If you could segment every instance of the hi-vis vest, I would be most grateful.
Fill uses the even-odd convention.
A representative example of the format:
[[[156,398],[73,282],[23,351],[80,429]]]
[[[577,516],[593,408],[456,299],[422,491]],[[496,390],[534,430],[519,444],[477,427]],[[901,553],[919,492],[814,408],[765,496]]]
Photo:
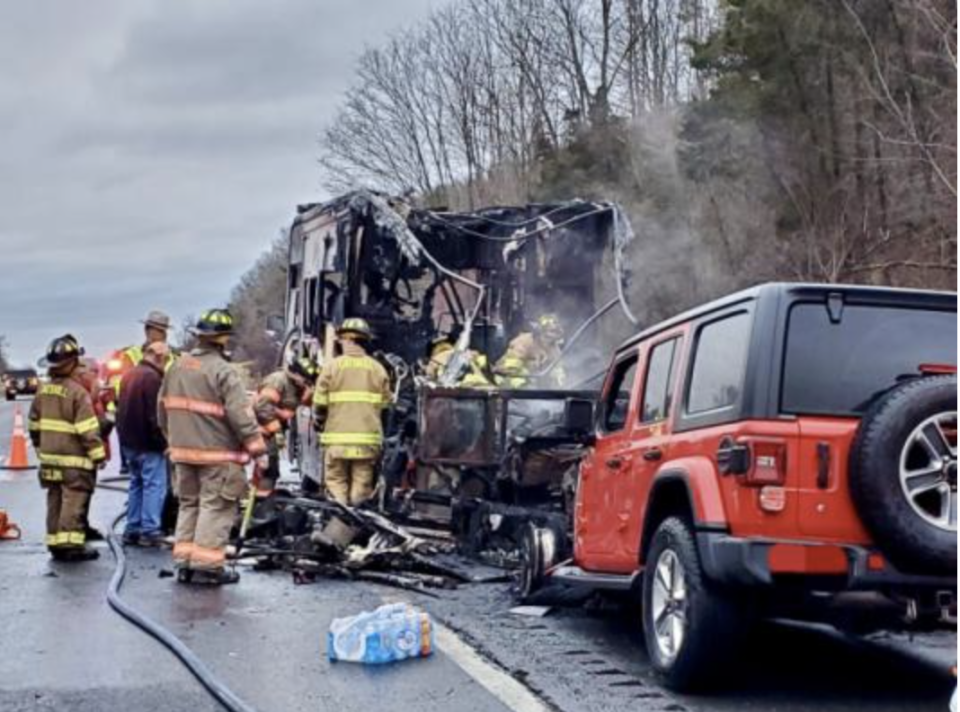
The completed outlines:
[[[381,417],[382,409],[391,402],[389,375],[381,364],[364,353],[361,348],[348,342],[345,346],[345,354],[325,364],[318,378],[313,401],[314,408],[325,414],[325,425],[320,439],[322,444],[330,449],[331,456],[349,459],[362,459],[376,456],[382,444],[383,436]]]
[[[120,371],[110,380],[118,399],[120,394],[122,377],[128,372],[137,366],[143,361],[144,355],[144,347],[140,345],[132,345],[119,352],[118,357],[122,364]],[[178,354],[171,349],[168,353],[164,365],[164,372],[169,371],[176,359]]]
[[[42,468],[41,477],[50,482],[62,481],[62,469],[94,471],[99,462],[106,459],[106,452],[100,433],[100,424],[96,416],[89,392],[72,377],[53,376],[50,382],[41,386],[31,406],[28,421],[28,428]]]

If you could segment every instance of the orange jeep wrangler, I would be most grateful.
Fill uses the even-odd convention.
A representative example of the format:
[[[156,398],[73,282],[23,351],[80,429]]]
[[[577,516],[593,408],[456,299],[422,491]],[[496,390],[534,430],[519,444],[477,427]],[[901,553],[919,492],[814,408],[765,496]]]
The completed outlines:
[[[723,298],[643,331],[616,351],[597,402],[568,400],[565,427],[589,446],[580,466],[572,536],[555,527],[528,527],[522,547],[521,593],[528,597],[550,580],[594,589],[630,591],[640,598],[645,640],[653,667],[677,690],[691,690],[713,681],[756,616],[821,621],[854,631],[955,625],[957,530],[956,294],[833,285],[769,284]]]

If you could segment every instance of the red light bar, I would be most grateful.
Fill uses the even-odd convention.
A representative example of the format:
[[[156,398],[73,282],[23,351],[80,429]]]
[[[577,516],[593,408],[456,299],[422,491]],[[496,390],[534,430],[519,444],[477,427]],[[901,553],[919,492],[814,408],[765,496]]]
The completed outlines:
[[[918,370],[925,375],[949,375],[957,373],[957,365],[941,364],[925,363],[927,364],[920,364]]]

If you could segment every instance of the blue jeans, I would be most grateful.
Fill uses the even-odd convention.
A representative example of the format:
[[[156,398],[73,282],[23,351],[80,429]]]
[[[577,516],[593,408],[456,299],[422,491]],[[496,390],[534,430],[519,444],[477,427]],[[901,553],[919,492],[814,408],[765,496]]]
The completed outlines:
[[[150,536],[161,535],[161,520],[168,487],[167,460],[163,453],[138,451],[128,448],[122,448],[130,469],[130,481],[128,495],[126,534]]]

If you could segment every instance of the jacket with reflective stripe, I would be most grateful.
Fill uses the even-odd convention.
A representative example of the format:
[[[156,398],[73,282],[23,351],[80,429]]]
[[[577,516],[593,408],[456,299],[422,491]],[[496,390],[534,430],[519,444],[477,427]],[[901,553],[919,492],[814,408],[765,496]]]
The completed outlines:
[[[94,470],[99,462],[106,459],[106,451],[100,433],[100,425],[95,413],[90,394],[79,381],[72,377],[59,376],[51,374],[51,381],[41,386],[31,406],[28,421],[28,430],[42,466],[87,470]]]
[[[325,423],[321,437],[321,443],[331,446],[366,446],[373,449],[370,454],[374,454],[382,442],[381,410],[391,401],[389,377],[384,367],[376,360],[368,356],[360,346],[352,342],[344,342],[344,355],[325,364],[319,376],[315,390],[313,403],[321,418],[325,417]]]
[[[265,432],[272,434],[282,429],[288,421],[292,419],[303,396],[302,391],[284,370],[280,370],[266,376],[263,380],[259,389],[254,410],[258,421]]]
[[[543,370],[562,353],[559,344],[542,342],[529,332],[523,332],[513,339],[508,346],[507,350],[497,363],[494,370],[502,385],[513,387],[523,387],[533,374]],[[560,388],[564,385],[565,377],[561,367],[557,366],[548,375],[546,385]]]
[[[165,376],[159,395],[158,422],[167,439],[170,457],[173,462],[202,465],[230,462],[244,463],[265,451],[265,444],[261,436],[245,389],[237,371],[218,351],[201,347],[177,359]]]

